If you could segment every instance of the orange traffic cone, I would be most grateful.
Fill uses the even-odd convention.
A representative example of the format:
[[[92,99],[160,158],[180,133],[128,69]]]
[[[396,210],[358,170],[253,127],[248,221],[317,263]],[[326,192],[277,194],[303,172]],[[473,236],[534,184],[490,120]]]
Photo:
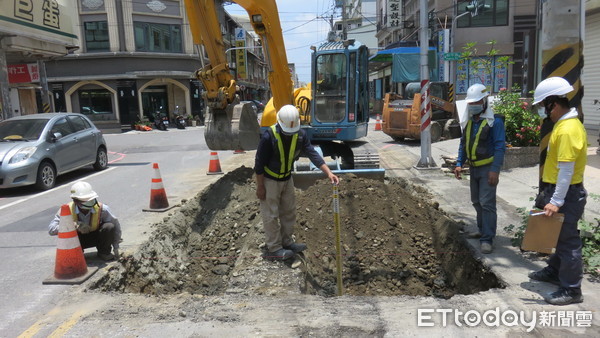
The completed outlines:
[[[143,211],[149,211],[162,212],[171,209],[169,205],[165,189],[164,188],[159,168],[158,163],[153,163],[153,167],[154,173],[151,181],[151,185],[150,200],[149,209],[143,209]]]
[[[220,174],[224,174],[221,170],[221,168],[217,152],[211,152],[210,157],[209,167],[207,173],[209,175]]]
[[[377,131],[381,131],[382,129],[380,118],[380,115],[378,114],[377,113],[375,128],[374,130]]]
[[[88,279],[94,273],[98,270],[98,267],[92,267],[88,269],[79,240],[69,205],[65,204],[61,207],[55,268],[54,275],[43,281],[43,284],[79,284]]]

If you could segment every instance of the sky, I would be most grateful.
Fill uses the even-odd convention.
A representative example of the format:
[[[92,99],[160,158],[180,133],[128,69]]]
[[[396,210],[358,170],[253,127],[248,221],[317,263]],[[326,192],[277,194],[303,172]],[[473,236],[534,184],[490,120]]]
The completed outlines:
[[[330,17],[333,9],[333,0],[276,0],[282,27],[288,63],[294,63],[299,80],[306,83],[310,82],[310,66],[311,45],[318,45],[326,41],[327,35],[330,29],[330,23],[318,17],[323,16]],[[229,14],[239,15],[248,14],[245,10],[237,5],[228,5],[224,7]]]

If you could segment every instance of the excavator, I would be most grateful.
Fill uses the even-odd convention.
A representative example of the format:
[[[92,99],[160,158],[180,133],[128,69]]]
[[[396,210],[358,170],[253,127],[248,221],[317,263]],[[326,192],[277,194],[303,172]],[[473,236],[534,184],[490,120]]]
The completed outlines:
[[[382,113],[382,131],[391,137],[396,141],[401,141],[408,138],[420,140],[421,115],[420,109],[421,101],[421,97],[420,90],[422,85],[418,82],[410,82],[404,88],[404,95],[400,95],[395,93],[386,93]],[[430,92],[430,96],[432,111],[431,134],[431,141],[436,142],[440,140],[442,136],[448,139],[460,137],[460,127],[458,123],[456,111],[454,103],[449,101],[448,94],[448,83],[444,82],[431,82]]]
[[[205,120],[205,140],[210,150],[253,150],[257,148],[261,130],[270,126],[276,122],[276,112],[283,106],[289,104],[296,106],[301,114],[302,127],[324,156],[331,156],[336,162],[328,164],[332,169],[366,171],[377,176],[383,176],[382,170],[368,170],[379,168],[378,152],[366,142],[360,142],[360,138],[366,136],[368,127],[368,48],[353,40],[329,42],[317,47],[312,47],[312,85],[302,88],[294,89],[285,51],[281,25],[275,0],[232,0],[246,10],[254,30],[260,37],[267,65],[272,98],[265,108],[259,125],[251,103],[240,101],[236,93],[236,82],[229,69],[218,18],[215,0],[185,0],[186,8],[195,45],[204,45],[210,64],[196,71],[196,77],[204,84],[207,109]]]

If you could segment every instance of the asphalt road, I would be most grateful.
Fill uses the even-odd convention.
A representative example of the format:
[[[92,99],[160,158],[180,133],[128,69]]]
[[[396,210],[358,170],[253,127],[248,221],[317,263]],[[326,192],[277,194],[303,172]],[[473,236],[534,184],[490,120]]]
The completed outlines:
[[[54,286],[42,285],[42,281],[53,274],[57,238],[48,235],[47,226],[61,204],[69,202],[69,187],[78,180],[89,181],[100,196],[100,201],[109,205],[112,211],[121,221],[123,229],[123,249],[140,242],[135,228],[156,215],[141,212],[143,208],[149,208],[150,183],[153,174],[152,163],[159,163],[160,171],[170,204],[177,204],[184,198],[188,198],[198,193],[198,187],[190,184],[191,179],[206,176],[210,152],[204,142],[203,127],[178,130],[143,132],[131,132],[123,134],[105,134],[109,152],[110,168],[97,173],[90,167],[60,177],[55,188],[45,192],[36,191],[33,187],[0,190],[0,290],[0,336],[16,336],[35,322],[36,314],[44,314],[60,300],[68,286]],[[233,152],[219,152],[219,159],[223,161],[232,156]],[[87,249],[85,258],[95,258],[95,249]]]

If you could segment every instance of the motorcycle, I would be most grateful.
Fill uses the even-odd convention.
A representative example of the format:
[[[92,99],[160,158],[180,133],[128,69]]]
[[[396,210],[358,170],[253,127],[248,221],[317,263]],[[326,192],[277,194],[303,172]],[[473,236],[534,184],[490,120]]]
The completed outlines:
[[[183,116],[181,115],[177,115],[175,119],[175,122],[177,129],[185,129],[186,127],[186,122]]]
[[[160,113],[156,113],[155,116],[153,124],[155,129],[166,131],[168,127],[168,118],[160,116]],[[165,120],[166,118],[166,122]]]

